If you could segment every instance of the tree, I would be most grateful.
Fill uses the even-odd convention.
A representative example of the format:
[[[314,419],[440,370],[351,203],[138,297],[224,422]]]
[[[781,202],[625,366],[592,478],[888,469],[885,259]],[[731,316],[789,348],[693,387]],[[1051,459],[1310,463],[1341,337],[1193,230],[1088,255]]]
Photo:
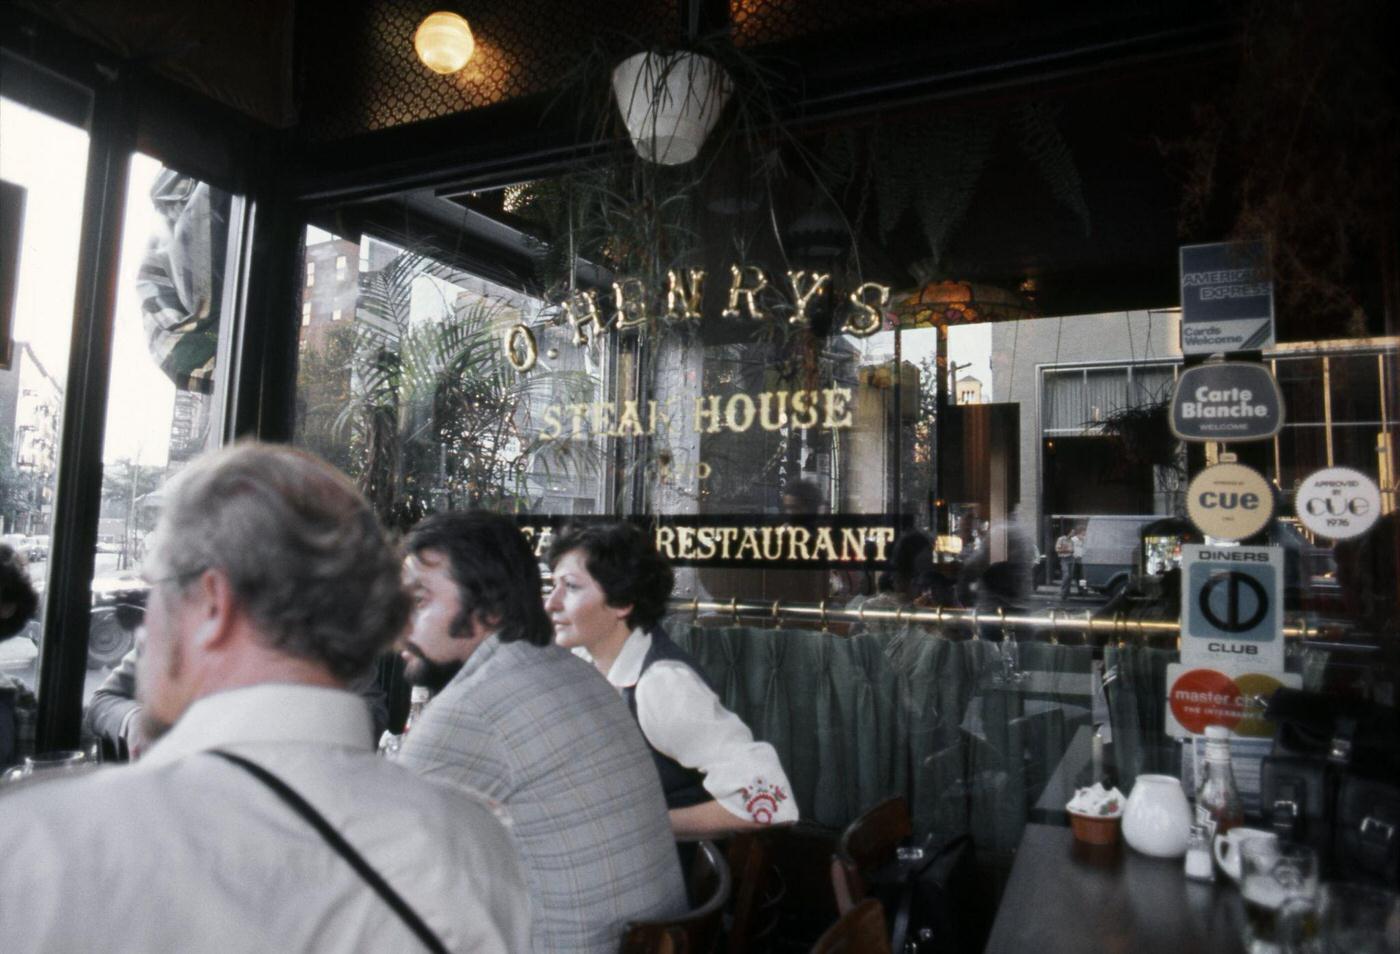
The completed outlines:
[[[16,466],[11,435],[0,434],[0,517],[4,527],[11,531],[23,527],[30,532],[34,522],[30,515],[41,514],[46,494],[49,475],[29,467]]]
[[[103,517],[125,518],[130,515],[133,503],[158,490],[165,479],[165,466],[140,465],[139,457],[135,460],[124,457],[104,465],[101,497]]]
[[[440,278],[450,273],[441,264],[418,252],[402,252],[381,269],[362,275],[347,395],[331,427],[336,444],[346,449],[346,468],[389,526],[405,529],[435,510],[478,506],[510,511],[528,504],[527,476],[533,467],[597,467],[589,445],[531,437],[531,398],[538,394],[577,396],[592,390],[592,379],[584,374],[536,370],[522,376],[507,362],[502,345],[504,327],[515,319],[512,309],[484,297],[461,295],[455,304],[442,299],[438,318],[413,318],[414,291],[429,275]]]
[[[354,469],[350,445],[337,430],[337,418],[350,401],[352,373],[356,352],[357,333],[353,323],[347,322],[331,328],[320,343],[304,348],[299,364],[297,379],[295,440],[298,445],[316,454],[349,475]]]

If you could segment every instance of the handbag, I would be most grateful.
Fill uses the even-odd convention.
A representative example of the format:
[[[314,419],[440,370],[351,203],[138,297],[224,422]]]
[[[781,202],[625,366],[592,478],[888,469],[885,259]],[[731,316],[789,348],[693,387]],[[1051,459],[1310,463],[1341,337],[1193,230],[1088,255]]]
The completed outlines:
[[[1287,839],[1311,845],[1318,853],[1324,876],[1369,880],[1400,887],[1400,783],[1395,782],[1392,768],[1400,758],[1400,722],[1395,711],[1368,702],[1321,693],[1280,688],[1270,700],[1265,716],[1276,724],[1273,748],[1260,767],[1261,810],[1267,825]]]
[[[1261,811],[1266,825],[1284,839],[1311,845],[1324,857],[1329,849],[1331,809],[1332,768],[1326,761],[1303,755],[1276,754],[1265,757],[1261,767]]]
[[[1337,800],[1334,852],[1334,869],[1339,875],[1352,879],[1358,876],[1400,887],[1400,831],[1400,786],[1390,779],[1371,778],[1349,772],[1341,779]]]

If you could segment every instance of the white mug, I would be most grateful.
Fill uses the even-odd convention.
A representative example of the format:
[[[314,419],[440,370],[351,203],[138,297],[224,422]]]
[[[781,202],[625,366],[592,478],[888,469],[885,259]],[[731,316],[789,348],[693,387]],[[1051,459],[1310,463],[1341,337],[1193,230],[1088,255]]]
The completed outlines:
[[[1215,836],[1213,848],[1214,856],[1219,867],[1233,880],[1238,883],[1242,875],[1240,850],[1244,842],[1253,839],[1277,839],[1277,835],[1272,831],[1242,827],[1233,827],[1228,832]]]

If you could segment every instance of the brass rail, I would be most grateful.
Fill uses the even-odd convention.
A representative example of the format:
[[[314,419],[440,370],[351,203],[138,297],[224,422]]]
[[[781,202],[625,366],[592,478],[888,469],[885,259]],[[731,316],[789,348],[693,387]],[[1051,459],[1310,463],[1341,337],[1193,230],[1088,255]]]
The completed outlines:
[[[725,601],[673,598],[667,602],[671,612],[698,618],[701,614],[728,616],[737,624],[741,618],[765,618],[776,624],[785,619],[819,622],[824,630],[832,622],[871,622],[916,623],[938,627],[962,625],[970,627],[975,639],[984,623],[1004,627],[1014,626],[1050,632],[1052,639],[1058,640],[1059,634],[1080,634],[1086,640],[1095,633],[1119,640],[1132,636],[1158,635],[1180,637],[1179,621],[1134,620],[1121,615],[1110,618],[1093,618],[1089,611],[1076,612],[1053,610],[1035,614],[948,608],[832,608],[824,601],[817,603],[796,603],[729,600]],[[1309,627],[1306,619],[1298,618],[1283,628],[1284,636],[1295,640],[1319,636],[1318,629]]]

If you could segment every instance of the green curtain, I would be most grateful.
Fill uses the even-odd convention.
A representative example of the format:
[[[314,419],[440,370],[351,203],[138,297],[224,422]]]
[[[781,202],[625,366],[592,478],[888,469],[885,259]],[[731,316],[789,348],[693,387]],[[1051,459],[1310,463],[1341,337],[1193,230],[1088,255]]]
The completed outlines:
[[[917,837],[931,833],[941,838],[971,831],[978,851],[1006,854],[1013,850],[1044,783],[1059,764],[1075,732],[1091,720],[1092,651],[1088,647],[1022,643],[1010,669],[996,642],[954,641],[921,626],[884,626],[850,637],[803,630],[700,626],[672,619],[667,626],[675,640],[690,651],[730,707],[779,752],[805,821],[838,831],[874,803],[897,793],[909,798]]]
[[[1113,748],[1119,787],[1125,793],[1130,792],[1136,777],[1144,773],[1179,774],[1179,747],[1165,735],[1166,670],[1168,665],[1179,660],[1178,651],[1139,646],[1107,646],[1104,651],[1105,691],[1111,719]]]

